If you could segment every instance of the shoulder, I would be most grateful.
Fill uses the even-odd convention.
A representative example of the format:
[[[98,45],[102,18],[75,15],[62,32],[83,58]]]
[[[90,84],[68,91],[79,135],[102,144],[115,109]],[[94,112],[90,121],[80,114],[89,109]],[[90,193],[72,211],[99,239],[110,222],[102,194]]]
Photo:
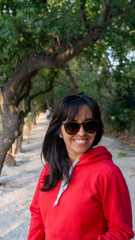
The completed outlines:
[[[101,173],[106,174],[114,174],[119,175],[119,174],[121,175],[122,174],[120,168],[113,162],[112,155],[108,150],[106,147],[102,146],[97,146],[99,147],[95,148],[95,151],[97,155],[97,159],[99,160],[100,169]]]
[[[106,147],[102,146],[97,146],[99,147],[95,147],[90,153],[92,155],[93,159],[93,163],[95,163],[95,167],[97,168],[97,171],[103,175],[121,175],[121,171],[119,167],[113,162],[112,158],[112,154],[110,153]]]
[[[113,161],[114,160],[112,160],[105,159],[100,162],[100,168],[101,174],[104,173],[102,174],[111,175],[121,175],[122,173],[120,169]]]
[[[119,186],[124,186],[128,185],[126,183],[126,181],[124,177],[123,174],[120,169],[117,165],[112,162],[114,161],[104,160],[103,160],[100,166],[100,177],[101,183],[105,186],[115,186],[117,188]]]

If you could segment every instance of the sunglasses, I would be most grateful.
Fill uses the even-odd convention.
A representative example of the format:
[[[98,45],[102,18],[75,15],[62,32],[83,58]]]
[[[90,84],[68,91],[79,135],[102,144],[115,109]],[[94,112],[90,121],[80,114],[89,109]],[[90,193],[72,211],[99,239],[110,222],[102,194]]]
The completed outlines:
[[[80,129],[80,128],[82,124],[84,130],[86,131],[84,132],[91,133],[95,133],[97,131],[99,124],[99,120],[89,120],[89,121],[81,123],[73,122],[65,123],[61,124],[64,125],[65,130],[67,134],[72,135],[74,135],[78,133]]]

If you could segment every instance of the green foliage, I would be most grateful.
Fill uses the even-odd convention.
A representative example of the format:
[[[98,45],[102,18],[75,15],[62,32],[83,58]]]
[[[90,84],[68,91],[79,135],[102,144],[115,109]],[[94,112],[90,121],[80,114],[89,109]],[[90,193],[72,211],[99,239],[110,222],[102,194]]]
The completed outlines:
[[[111,128],[112,131],[117,130],[117,131],[121,130],[128,129],[130,128],[132,116],[128,114],[130,110],[129,109],[125,109],[123,108],[122,110],[121,105],[122,105],[121,102],[116,101],[112,100],[114,101],[108,103],[105,110],[105,117],[106,121]]]
[[[83,37],[85,33],[82,23],[80,15],[78,11],[78,7],[70,1],[49,1],[46,4],[42,1],[33,1],[29,0],[17,1],[10,1],[9,0],[7,4],[4,0],[0,4],[1,13],[0,16],[0,30],[1,34],[0,43],[0,69],[1,81],[2,85],[11,75],[13,71],[21,61],[38,53],[42,52],[49,43],[52,37],[57,36],[58,39],[68,40],[69,39],[79,37]]]
[[[113,0],[111,7],[111,16],[115,16],[113,20],[109,19],[109,25],[104,33],[99,33],[100,37],[98,41],[83,52],[69,63],[69,67],[71,71],[79,92],[83,91],[88,95],[96,99],[105,113],[105,119],[111,128],[117,130],[128,128],[135,130],[134,126],[135,114],[135,73],[134,68],[135,58],[134,54],[135,38],[135,2],[128,0]],[[78,0],[74,1],[66,0],[50,0],[46,1],[38,0],[1,0],[0,3],[0,68],[0,85],[4,85],[8,80],[18,65],[26,59],[30,58],[35,55],[44,51],[50,43],[52,38],[56,38],[59,43],[60,40],[67,41],[70,47],[76,44],[77,40],[83,38],[98,19],[103,9],[103,5],[104,1],[94,0],[90,0],[82,1]],[[43,101],[45,105],[47,101],[55,105],[60,98],[71,93],[72,83],[65,71],[60,70],[55,80],[54,88],[52,92],[36,97],[36,105],[40,105]],[[49,70],[42,70],[36,77],[32,79],[32,88],[30,92],[30,96],[34,95],[43,90],[48,89],[53,73]],[[27,92],[27,85],[22,95]],[[120,9],[123,14],[118,14]]]
[[[118,154],[118,158],[125,157],[127,157],[127,153],[125,153],[119,152]]]

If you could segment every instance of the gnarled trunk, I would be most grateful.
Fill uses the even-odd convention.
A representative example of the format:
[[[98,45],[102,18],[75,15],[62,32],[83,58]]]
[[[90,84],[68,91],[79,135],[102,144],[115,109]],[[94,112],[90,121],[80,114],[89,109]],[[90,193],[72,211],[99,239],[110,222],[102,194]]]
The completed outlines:
[[[37,54],[23,62],[16,68],[11,77],[7,82],[4,87],[0,89],[0,173],[2,168],[5,157],[7,152],[11,147],[12,144],[16,138],[19,134],[19,128],[21,123],[22,115],[20,109],[17,107],[19,102],[19,98],[23,92],[25,84],[30,80],[33,75],[41,69],[46,68],[54,69],[63,67],[64,64],[80,54],[82,51],[86,50],[88,46],[94,45],[100,37],[103,32],[105,31],[109,23],[109,19],[113,16],[110,13],[110,6],[113,0],[105,0],[104,7],[97,21],[88,31],[84,38],[80,39],[77,39],[73,46],[70,41],[62,45],[62,41],[59,42],[59,45],[54,46],[53,49],[50,47],[46,49],[43,53]]]
[[[21,120],[21,114],[19,109],[14,105],[7,104],[6,99],[4,99],[4,91],[1,87],[0,92],[0,172],[1,172],[7,151],[11,148],[12,144],[17,136],[19,135],[19,128]]]
[[[20,129],[19,127],[20,133],[21,134],[17,137],[16,146],[16,153],[18,153],[22,152],[22,148],[23,134],[23,130],[24,124],[20,124]]]

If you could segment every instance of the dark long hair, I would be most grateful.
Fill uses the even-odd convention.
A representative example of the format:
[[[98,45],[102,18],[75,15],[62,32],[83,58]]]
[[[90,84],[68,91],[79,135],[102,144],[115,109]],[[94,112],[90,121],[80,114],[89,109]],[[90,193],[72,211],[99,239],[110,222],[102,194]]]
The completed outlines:
[[[69,181],[69,168],[71,164],[66,148],[65,144],[62,138],[58,137],[61,130],[61,125],[65,120],[70,121],[72,121],[76,116],[80,107],[84,105],[88,106],[92,112],[92,118],[95,120],[99,120],[100,123],[92,146],[94,146],[98,144],[103,134],[103,124],[101,120],[101,117],[100,110],[96,101],[91,98],[84,95],[76,94],[74,95],[70,95],[63,98],[61,100],[57,105],[49,125],[47,132],[46,132],[42,147],[42,154],[45,160],[48,164],[49,165],[50,173],[44,180],[44,186],[42,187],[42,191],[47,191],[53,189],[57,184],[59,180],[63,178],[63,176],[66,177],[68,183]]]

